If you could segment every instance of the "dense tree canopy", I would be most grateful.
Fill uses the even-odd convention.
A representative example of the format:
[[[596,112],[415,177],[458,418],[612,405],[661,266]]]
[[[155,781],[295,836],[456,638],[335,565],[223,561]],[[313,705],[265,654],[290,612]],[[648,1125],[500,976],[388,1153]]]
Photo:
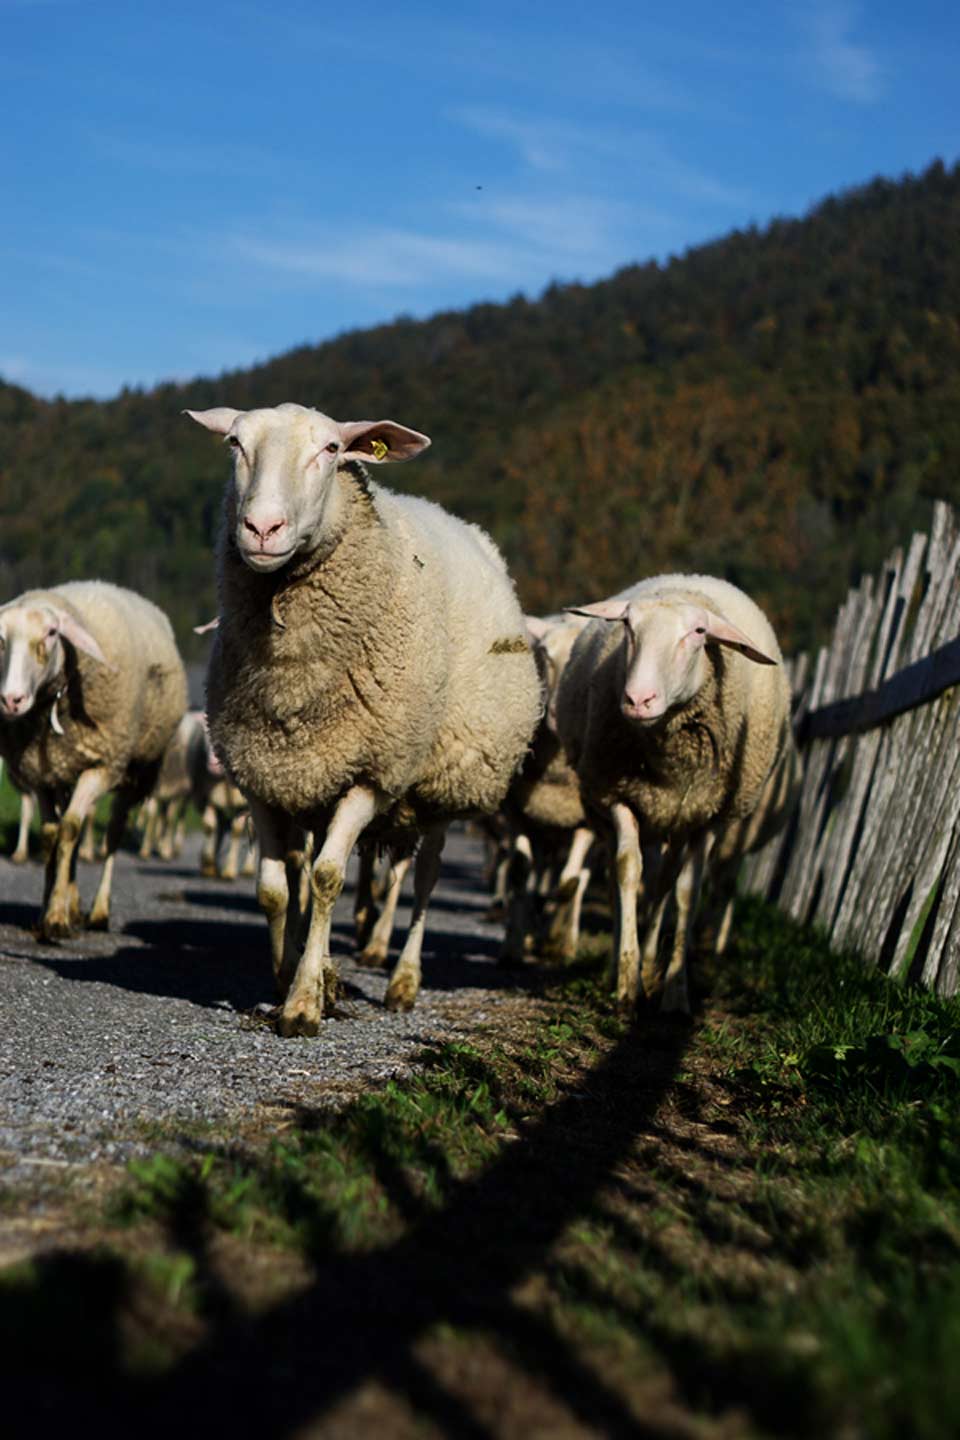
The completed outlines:
[[[186,652],[194,649],[189,627],[213,614],[212,548],[228,459],[211,437],[182,419],[180,410],[222,403],[244,408],[296,399],[341,418],[394,418],[432,435],[435,445],[420,462],[381,475],[399,488],[416,490],[489,527],[507,554],[527,609],[540,611],[600,597],[653,570],[698,569],[726,575],[765,602],[791,646],[821,635],[848,583],[927,517],[932,497],[960,501],[960,170],[935,163],[923,176],[872,184],[823,203],[805,218],[736,233],[661,265],[633,266],[596,285],[552,286],[542,297],[386,325],[295,350],[257,368],[98,402],[43,401],[0,382],[0,586],[5,597],[31,585],[96,574],[138,588],[168,609]]]

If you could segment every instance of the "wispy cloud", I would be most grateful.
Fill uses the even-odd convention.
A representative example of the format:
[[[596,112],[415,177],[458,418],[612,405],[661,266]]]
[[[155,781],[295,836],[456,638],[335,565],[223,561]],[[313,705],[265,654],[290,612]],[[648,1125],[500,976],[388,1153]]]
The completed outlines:
[[[883,91],[883,72],[881,64],[867,46],[853,37],[852,33],[860,17],[860,6],[830,1],[816,6],[808,16],[808,24],[818,83],[838,98],[862,104],[871,104],[879,100]]]
[[[319,280],[331,280],[386,287],[420,285],[439,276],[508,281],[517,259],[508,247],[494,243],[387,228],[354,233],[349,240],[331,242],[320,236],[305,235],[292,242],[266,241],[235,233],[227,242],[231,254],[236,258],[279,271]]]
[[[579,125],[547,119],[532,119],[493,107],[463,106],[454,110],[451,117],[476,134],[505,142],[517,150],[524,165],[540,173],[594,173],[598,179],[610,179],[596,170],[598,161],[612,167],[617,177],[628,179],[631,187],[643,194],[644,183],[696,200],[737,207],[750,203],[748,195],[683,159],[660,136],[651,130],[599,125]]]
[[[104,158],[134,167],[171,174],[216,175],[249,175],[255,178],[264,173],[273,173],[277,166],[277,158],[265,149],[226,142],[207,143],[186,139],[168,140],[146,135],[121,135],[93,129],[88,132],[88,142]]]

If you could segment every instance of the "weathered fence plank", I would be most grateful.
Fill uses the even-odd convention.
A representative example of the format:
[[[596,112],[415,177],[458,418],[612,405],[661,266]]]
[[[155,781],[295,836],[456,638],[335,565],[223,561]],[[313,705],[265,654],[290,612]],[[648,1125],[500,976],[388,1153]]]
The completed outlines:
[[[945,994],[954,994],[960,982],[960,527],[950,506],[936,503],[929,538],[915,534],[906,552],[896,550],[875,581],[867,577],[840,606],[831,644],[818,653],[809,686],[807,657],[788,666],[795,702],[795,729],[804,754],[805,778],[798,810],[791,827],[745,865],[746,888],[773,896],[795,919],[820,923],[836,944],[858,949],[867,963],[877,964],[895,976],[915,978]]]

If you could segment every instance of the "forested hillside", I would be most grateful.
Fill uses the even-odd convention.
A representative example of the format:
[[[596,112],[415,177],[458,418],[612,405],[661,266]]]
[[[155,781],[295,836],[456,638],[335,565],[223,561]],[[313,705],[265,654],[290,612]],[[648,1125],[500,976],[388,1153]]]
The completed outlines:
[[[182,409],[223,403],[243,408],[297,399],[341,418],[394,418],[431,434],[435,444],[423,460],[377,477],[431,496],[489,527],[507,553],[527,608],[538,611],[602,596],[650,570],[709,569],[744,585],[768,605],[791,647],[821,634],[849,580],[927,518],[933,496],[960,502],[960,174],[937,163],[921,176],[875,183],[822,203],[809,216],[731,235],[664,265],[631,266],[599,284],[554,286],[542,297],[386,325],[295,350],[254,369],[96,402],[43,401],[0,383],[0,589],[5,597],[29,585],[94,574],[138,587],[168,608],[186,650],[193,648],[188,627],[214,613],[211,549],[228,462],[222,447],[179,415]]]

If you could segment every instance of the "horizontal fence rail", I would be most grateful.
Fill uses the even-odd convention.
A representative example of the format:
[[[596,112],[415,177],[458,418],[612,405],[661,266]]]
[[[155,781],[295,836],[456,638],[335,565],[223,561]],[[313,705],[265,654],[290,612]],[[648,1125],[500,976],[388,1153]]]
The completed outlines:
[[[960,951],[960,527],[951,506],[936,502],[930,536],[915,534],[906,550],[896,549],[877,577],[866,577],[841,606],[831,643],[819,651],[814,666],[802,655],[788,665],[795,702],[795,726],[804,761],[804,782],[798,809],[789,828],[745,864],[745,888],[774,900],[797,920],[822,926],[835,946],[854,949],[893,976],[918,980],[945,995],[957,991]]]

